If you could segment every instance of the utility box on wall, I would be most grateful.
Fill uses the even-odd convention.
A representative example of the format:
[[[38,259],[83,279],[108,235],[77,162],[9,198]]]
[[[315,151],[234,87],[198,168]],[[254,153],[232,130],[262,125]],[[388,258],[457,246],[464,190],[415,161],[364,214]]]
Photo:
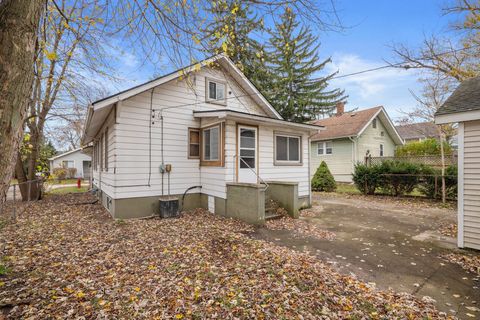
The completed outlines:
[[[178,217],[179,213],[179,199],[176,197],[167,196],[163,197],[159,197],[159,213],[161,218],[169,218]]]

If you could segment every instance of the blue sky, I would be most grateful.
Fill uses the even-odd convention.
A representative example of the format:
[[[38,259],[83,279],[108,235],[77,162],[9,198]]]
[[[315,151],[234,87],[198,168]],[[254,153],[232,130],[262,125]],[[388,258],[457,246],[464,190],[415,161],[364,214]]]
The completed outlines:
[[[442,33],[447,31],[448,25],[452,18],[443,16],[441,8],[447,4],[449,0],[404,0],[400,1],[380,0],[336,0],[338,14],[346,27],[343,32],[319,33],[321,44],[319,55],[324,58],[332,57],[333,63],[328,66],[328,72],[333,72],[338,70],[341,75],[385,65],[385,61],[395,61],[390,46],[395,43],[403,43],[415,48],[421,43],[423,38],[434,33]],[[384,69],[379,71],[333,80],[330,86],[343,88],[349,96],[346,109],[358,108],[362,109],[379,105],[383,105],[394,120],[402,116],[402,111],[407,111],[415,106],[415,102],[409,90],[419,92],[418,75],[417,71],[407,71],[395,69]],[[126,48],[123,52],[117,53],[119,75],[123,80],[116,84],[107,84],[111,92],[127,88],[152,78],[154,74],[153,68],[148,65],[141,67],[141,60]],[[169,71],[167,59],[165,59],[165,66],[160,66],[159,70],[155,71],[157,75]]]

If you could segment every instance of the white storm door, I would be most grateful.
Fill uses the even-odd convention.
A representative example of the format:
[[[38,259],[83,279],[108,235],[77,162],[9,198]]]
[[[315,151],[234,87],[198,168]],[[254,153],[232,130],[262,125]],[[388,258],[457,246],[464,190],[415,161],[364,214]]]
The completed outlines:
[[[256,127],[244,126],[238,126],[238,133],[237,135],[238,139],[237,143],[238,149],[237,163],[238,173],[238,182],[249,183],[257,183],[257,176],[258,172],[257,163],[258,152],[257,148],[258,134]]]

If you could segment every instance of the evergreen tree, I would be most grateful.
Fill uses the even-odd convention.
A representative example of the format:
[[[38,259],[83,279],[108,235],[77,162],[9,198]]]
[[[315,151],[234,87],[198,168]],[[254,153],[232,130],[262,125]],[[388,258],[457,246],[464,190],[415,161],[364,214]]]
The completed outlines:
[[[209,39],[209,46],[208,51],[217,53],[225,53],[257,88],[261,91],[265,87],[269,85],[268,80],[270,79],[267,68],[265,64],[265,53],[264,46],[257,41],[252,37],[252,33],[256,32],[261,33],[264,29],[263,19],[257,17],[245,2],[234,0],[219,0],[212,1],[210,10],[214,17],[213,21],[207,24],[203,31],[205,37]]]
[[[336,190],[336,182],[327,165],[325,161],[322,161],[320,165],[317,169],[311,182],[312,190],[317,191],[332,192]]]
[[[317,76],[332,59],[329,58],[321,62],[318,56],[318,37],[313,35],[308,27],[300,26],[293,11],[287,7],[281,17],[281,21],[277,23],[269,41],[268,65],[270,69],[273,85],[266,95],[280,114],[287,120],[299,122],[303,122],[314,119],[321,114],[331,114],[337,102],[346,99],[343,89],[327,90],[328,82],[336,73],[321,77]]]

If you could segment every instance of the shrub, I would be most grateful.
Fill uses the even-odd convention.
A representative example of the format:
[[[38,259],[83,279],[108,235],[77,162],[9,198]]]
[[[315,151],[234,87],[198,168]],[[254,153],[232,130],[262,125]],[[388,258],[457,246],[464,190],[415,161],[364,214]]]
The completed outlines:
[[[404,145],[396,149],[395,153],[397,157],[415,156],[434,155],[441,155],[441,149],[440,142],[436,139],[432,138],[417,142],[411,142]],[[450,145],[446,142],[444,142],[444,151],[446,155],[452,154],[452,149]]]
[[[420,183],[418,188],[421,193],[430,198],[441,198],[442,194],[442,189],[441,170],[435,169],[434,168],[425,166],[422,174],[426,175],[421,183]],[[447,197],[452,198],[456,198],[457,194],[457,165],[452,165],[447,167],[445,171],[445,179],[446,193]]]
[[[353,177],[353,181],[358,190],[363,193],[373,195],[375,191],[379,185],[382,178],[381,173],[381,169],[379,165],[368,166],[359,162],[355,167]]]
[[[53,171],[54,178],[61,180],[66,179],[68,174],[68,173],[67,169],[63,168],[59,167],[61,168],[54,168]]]
[[[67,178],[75,178],[77,170],[76,168],[67,168]]]
[[[335,191],[336,187],[336,183],[333,176],[330,171],[325,161],[322,161],[320,165],[317,169],[312,180],[311,184],[314,191],[320,191],[331,192]]]
[[[412,192],[419,182],[419,176],[422,172],[423,165],[403,161],[393,160],[382,161],[380,165],[380,171],[384,174],[380,180],[380,183],[379,187],[385,192],[394,196],[400,196]]]

